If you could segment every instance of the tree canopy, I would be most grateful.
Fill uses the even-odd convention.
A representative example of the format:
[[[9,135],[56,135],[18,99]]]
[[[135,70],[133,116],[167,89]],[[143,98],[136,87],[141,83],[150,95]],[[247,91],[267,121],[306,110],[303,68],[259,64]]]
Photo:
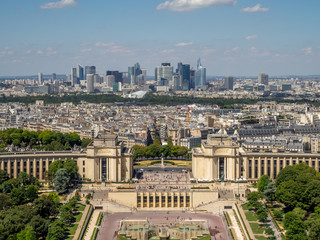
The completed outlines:
[[[313,211],[314,208],[320,204],[320,181],[319,172],[317,172],[311,167],[310,167],[304,163],[299,163],[301,164],[290,166],[285,167],[287,168],[282,169],[276,178],[276,197],[278,201],[286,205],[290,209],[294,209],[295,207],[299,207],[305,210],[309,211]]]
[[[75,146],[85,148],[89,144],[91,140],[87,139],[81,140],[79,135],[76,133],[63,133],[46,130],[42,131],[31,131],[19,129],[10,128],[5,130],[0,131],[0,142],[2,142],[2,147],[4,146],[13,145],[19,147],[24,147],[30,149],[35,149],[53,151],[65,150],[69,150]]]

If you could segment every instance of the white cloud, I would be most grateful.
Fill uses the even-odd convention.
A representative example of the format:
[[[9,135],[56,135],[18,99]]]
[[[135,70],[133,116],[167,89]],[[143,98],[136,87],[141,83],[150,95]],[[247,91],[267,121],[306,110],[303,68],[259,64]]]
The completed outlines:
[[[167,49],[163,50],[159,53],[166,54],[167,54],[175,52],[175,50],[173,49]]]
[[[30,54],[32,51],[33,50],[28,50],[27,49],[26,54]]]
[[[263,8],[262,9],[261,4],[258,4],[253,7],[249,7],[241,9],[241,12],[266,12],[270,10],[270,8]]]
[[[245,38],[247,40],[253,40],[258,38],[258,35],[250,35]]]
[[[7,56],[13,55],[15,53],[12,51],[2,51],[1,50],[0,55]]]
[[[236,4],[237,0],[168,0],[158,5],[156,9],[159,10],[167,10],[180,12],[185,11],[189,11],[200,8],[212,7],[225,6],[232,6]]]
[[[306,47],[308,48],[303,48],[302,51],[303,51],[305,55],[309,55],[312,54],[312,47]]]
[[[114,53],[131,54],[133,51],[122,46],[118,45],[117,45],[114,43],[113,43],[103,51],[102,52],[103,54]]]
[[[106,43],[102,42],[96,42],[95,45],[97,47],[108,47],[114,45],[114,43],[112,42],[104,42]]]
[[[54,50],[50,47],[49,47],[44,50],[39,50],[35,52],[39,55],[48,56],[56,55],[57,53],[58,52]]]
[[[62,8],[72,7],[77,5],[78,3],[73,0],[61,0],[57,2],[50,2],[40,6],[40,8],[45,9]]]
[[[235,53],[239,51],[240,49],[240,47],[234,47],[234,48],[226,50],[224,53],[226,54]]]
[[[259,56],[264,57],[269,56],[271,55],[269,51],[263,50],[265,51],[260,51],[255,47],[251,47],[250,49],[251,53],[255,56]]]
[[[182,42],[178,43],[174,46],[180,47],[184,47],[188,46],[193,45],[193,42]]]
[[[85,48],[80,51],[82,52],[91,52],[92,50],[92,48]]]
[[[0,51],[0,55],[5,56],[10,56],[14,54],[14,53],[11,49],[10,47],[5,47],[3,51]]]

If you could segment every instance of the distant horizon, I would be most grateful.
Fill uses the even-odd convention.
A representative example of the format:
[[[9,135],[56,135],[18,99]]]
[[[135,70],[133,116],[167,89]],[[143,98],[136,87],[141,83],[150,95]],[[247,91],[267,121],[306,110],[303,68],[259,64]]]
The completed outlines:
[[[295,77],[302,78],[312,77],[316,78],[320,78],[320,74],[297,75],[293,74],[287,74],[289,75],[284,74],[282,75],[269,75],[269,78],[291,78]],[[231,76],[235,78],[251,78],[256,79],[258,78],[258,74],[256,75],[246,75],[248,76],[240,75],[207,75],[207,79],[212,78],[222,78],[226,77]],[[0,76],[0,79],[1,81],[8,80],[10,79],[4,79],[7,78],[11,78],[10,80],[12,80],[12,78],[24,79],[27,78],[31,78],[38,79],[38,75],[37,74],[34,74],[30,75],[20,75],[4,76]],[[51,74],[42,73],[44,79],[50,79],[51,75],[52,77],[52,72]],[[62,76],[66,78],[66,74],[60,73],[55,73],[57,78]],[[151,80],[150,78],[154,77],[154,75],[147,75],[147,80]],[[101,73],[96,73],[99,75],[104,75]]]

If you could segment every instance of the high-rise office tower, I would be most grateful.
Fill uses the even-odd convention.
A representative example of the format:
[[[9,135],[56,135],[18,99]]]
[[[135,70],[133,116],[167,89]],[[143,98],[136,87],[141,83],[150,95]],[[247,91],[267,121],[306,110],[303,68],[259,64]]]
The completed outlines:
[[[133,67],[128,67],[128,75],[129,83],[132,85],[138,85],[138,80],[137,76],[143,73],[142,72],[142,71],[139,64],[140,63],[136,63]]]
[[[268,77],[269,79],[268,74],[263,73],[265,72],[260,72],[258,75],[258,83],[266,85],[268,85]]]
[[[137,76],[138,82],[137,84],[140,86],[146,85],[145,84],[146,79],[144,74],[141,74]]]
[[[197,64],[197,69],[195,75],[195,89],[199,89],[198,88],[204,89],[206,85],[207,81],[206,78],[206,68],[201,65],[201,62],[199,57]]]
[[[178,63],[178,67],[177,72],[182,78],[182,91],[186,91],[190,90],[190,66],[191,65],[187,64]]]
[[[87,76],[87,74],[96,74],[96,67],[94,66],[85,66],[85,76]]]
[[[143,73],[141,73],[144,77],[144,81],[147,81],[147,69],[141,69],[141,72]]]
[[[172,67],[170,63],[162,63],[161,66],[156,67],[155,72],[155,79],[157,83],[158,86],[167,86],[170,84],[168,83],[172,81],[173,71],[173,65]]]
[[[192,69],[190,71],[190,84],[189,88],[191,89],[195,89],[195,75],[196,71]]]
[[[94,92],[94,74],[88,74],[86,75],[87,83],[87,92],[90,93]]]
[[[224,82],[224,86],[226,90],[233,90],[233,82],[234,80],[232,76],[228,76],[230,77],[226,77]]]
[[[119,82],[123,83],[123,73],[118,71],[106,71],[106,75],[108,76],[112,76],[110,75],[114,76],[115,82]]]
[[[38,83],[42,85],[44,82],[43,75],[40,71],[40,73],[38,73]]]
[[[56,73],[52,73],[52,81],[53,83],[56,79]]]
[[[72,68],[71,71],[71,78],[72,86],[76,86],[74,85],[78,84],[77,71],[77,69],[76,68]]]
[[[80,65],[78,63],[77,68],[77,77],[79,82],[81,81],[79,80],[84,80],[85,79],[84,72],[84,68]]]
[[[96,74],[94,74],[94,83],[100,84],[102,82],[101,79],[100,75]]]
[[[180,81],[181,77],[179,74],[173,74],[172,80],[173,84],[173,87],[172,87],[174,91],[178,91],[181,90],[181,85]]]
[[[115,83],[115,76],[113,75],[106,75],[105,81],[108,87],[113,87],[113,83]]]

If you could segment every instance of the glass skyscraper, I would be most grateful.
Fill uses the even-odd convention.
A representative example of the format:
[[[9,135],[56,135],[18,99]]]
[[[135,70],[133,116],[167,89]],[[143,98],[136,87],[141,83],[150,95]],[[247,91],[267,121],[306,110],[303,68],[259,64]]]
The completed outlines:
[[[155,71],[155,79],[157,83],[158,86],[168,86],[170,81],[171,83],[172,81],[173,71],[173,67],[169,64],[171,63],[162,63],[161,66],[158,66]]]
[[[140,67],[139,63],[137,63],[132,67],[128,67],[128,75],[129,83],[132,85],[138,85],[138,77],[141,73],[142,75],[142,71]]]
[[[206,85],[206,68],[201,65],[201,63],[200,59],[198,59],[197,64],[197,69],[195,75],[195,89],[200,89],[198,88],[204,89]]]
[[[96,74],[96,67],[94,66],[85,66],[85,79],[87,75],[88,74]]]
[[[80,82],[80,80],[84,80],[85,79],[84,72],[84,68],[78,64],[77,67],[77,74],[78,82]]]
[[[178,67],[177,71],[178,73],[182,78],[182,91],[186,91],[190,90],[190,66],[191,65],[187,64],[178,63]]]

